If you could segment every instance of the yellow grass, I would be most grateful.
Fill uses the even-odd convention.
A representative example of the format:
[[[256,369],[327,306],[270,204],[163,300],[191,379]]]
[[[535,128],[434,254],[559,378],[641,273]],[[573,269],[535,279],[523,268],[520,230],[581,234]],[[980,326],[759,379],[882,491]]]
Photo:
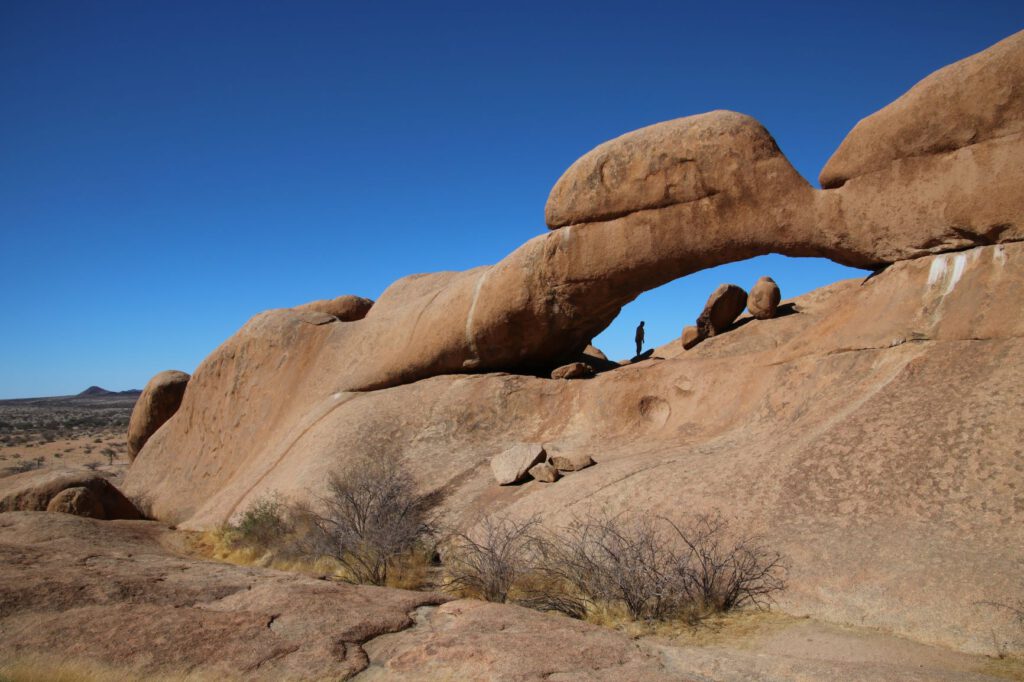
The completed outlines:
[[[175,682],[185,680],[200,682],[224,678],[219,676],[207,675],[200,676],[183,672],[177,674],[143,675],[94,661],[74,660],[62,660],[53,656],[31,655],[0,663],[0,682]]]
[[[292,555],[280,556],[271,549],[237,545],[232,542],[232,533],[229,528],[192,534],[187,543],[189,553],[208,559],[241,566],[256,566],[320,577],[325,576],[339,581],[352,582],[352,577],[338,561],[324,557],[314,560]],[[413,590],[422,589],[427,583],[430,570],[430,558],[426,552],[418,551],[400,558],[389,570],[386,586],[395,588]]]

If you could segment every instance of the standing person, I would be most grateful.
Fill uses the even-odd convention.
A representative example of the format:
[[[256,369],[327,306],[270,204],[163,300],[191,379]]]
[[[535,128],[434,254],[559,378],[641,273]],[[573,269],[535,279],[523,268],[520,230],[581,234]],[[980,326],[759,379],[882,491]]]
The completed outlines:
[[[636,354],[638,357],[641,353],[644,340],[645,336],[644,325],[644,321],[641,321],[636,329],[635,337],[636,349]]]

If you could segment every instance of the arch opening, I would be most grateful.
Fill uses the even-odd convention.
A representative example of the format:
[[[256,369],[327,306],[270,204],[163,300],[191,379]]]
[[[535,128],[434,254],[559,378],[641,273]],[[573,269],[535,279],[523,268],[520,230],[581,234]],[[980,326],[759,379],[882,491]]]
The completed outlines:
[[[722,283],[736,284],[748,292],[757,280],[764,275],[772,277],[779,286],[784,301],[845,279],[863,279],[872,271],[845,266],[825,258],[809,257],[793,257],[776,254],[769,254],[717,266],[684,276],[645,292],[624,306],[612,322],[593,339],[592,343],[611,360],[626,361],[634,356],[634,331],[641,320],[645,322],[644,351],[678,341],[683,327],[694,323],[712,292]]]

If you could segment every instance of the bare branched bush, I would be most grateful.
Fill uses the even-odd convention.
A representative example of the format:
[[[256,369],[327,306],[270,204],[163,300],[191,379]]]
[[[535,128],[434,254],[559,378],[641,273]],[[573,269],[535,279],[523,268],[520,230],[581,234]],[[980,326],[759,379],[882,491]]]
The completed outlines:
[[[417,493],[416,482],[396,457],[361,458],[329,479],[327,495],[319,499],[317,509],[305,509],[304,518],[308,530],[303,539],[306,551],[312,555],[334,559],[343,566],[353,582],[382,585],[387,582],[389,572],[402,557],[417,552],[431,534],[430,513],[437,500],[437,495]]]
[[[728,523],[719,515],[701,516],[684,525],[636,514],[598,515],[576,521],[557,531],[542,532],[535,519],[525,523],[485,519],[470,537],[458,534],[455,549],[444,557],[454,584],[466,586],[484,598],[500,602],[510,599],[528,607],[584,618],[597,614],[624,612],[631,620],[664,620],[681,618],[692,622],[710,614],[750,606],[762,608],[768,605],[773,595],[785,587],[785,569],[780,555],[765,548],[756,538],[730,536]]]
[[[682,526],[666,521],[674,532],[677,548],[673,552],[672,563],[683,604],[696,609],[698,613],[723,612],[747,606],[763,608],[769,604],[774,594],[784,589],[786,569],[780,554],[767,549],[759,538],[747,536],[733,537],[728,523],[719,513],[710,515],[700,515],[689,524]]]
[[[581,618],[601,605],[616,604],[623,606],[631,618],[637,620],[660,619],[668,617],[673,610],[678,592],[673,583],[675,576],[671,568],[671,549],[667,544],[665,532],[652,520],[646,517],[623,515],[613,516],[601,515],[572,523],[560,532],[546,534],[540,544],[538,571],[543,577],[525,603],[539,609],[558,611]]]
[[[445,539],[444,561],[448,580],[447,587],[467,596],[472,596],[494,602],[507,602],[511,590],[531,569],[532,555],[535,543],[536,517],[523,521],[517,521],[507,517],[487,516],[474,528],[467,532],[450,531]]]

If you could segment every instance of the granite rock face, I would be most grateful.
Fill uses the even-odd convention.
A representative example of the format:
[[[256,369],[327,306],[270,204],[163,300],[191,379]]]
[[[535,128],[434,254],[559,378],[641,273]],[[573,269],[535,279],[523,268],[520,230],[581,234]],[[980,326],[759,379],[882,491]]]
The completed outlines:
[[[1024,70],[1012,68],[1024,47],[1020,34],[932,77],[878,116],[889,124],[857,126],[829,172],[829,189],[815,190],[795,172],[765,128],[748,116],[724,110],[657,124],[604,143],[571,166],[553,188],[546,213],[550,228],[490,267],[405,277],[387,289],[361,320],[345,322],[323,311],[286,309],[259,314],[197,367],[177,413],[150,436],[124,481],[126,492],[151,499],[155,516],[194,528],[214,527],[272,491],[299,497],[317,494],[331,470],[355,457],[395,454],[411,465],[423,490],[447,490],[445,513],[467,525],[489,511],[563,516],[604,506],[667,515],[724,508],[791,558],[794,573],[782,607],[842,622],[857,622],[960,648],[989,652],[992,616],[977,603],[1024,596],[1013,581],[1024,545],[1019,457],[1024,317],[1005,314],[1024,294],[1024,167],[1024,151],[1013,105],[1024,88]],[[769,253],[826,257],[848,265],[881,268],[866,282],[841,282],[795,299],[792,314],[734,327],[684,352],[678,340],[655,350],[651,361],[604,371],[588,381],[550,381],[551,370],[576,360],[628,302],[643,292],[703,268]],[[513,443],[567,443],[601,462],[549,486],[496,487],[489,462]],[[915,143],[886,157],[888,126]],[[973,95],[972,84],[1001,83],[1000,93]],[[518,481],[540,459],[526,457],[513,473]],[[948,566],[948,547],[956,545],[963,560]],[[967,118],[978,134],[966,136],[958,126]],[[970,114],[987,101],[1000,111]],[[946,141],[937,148],[920,142],[936,136]],[[952,115],[948,137],[937,133]]]

